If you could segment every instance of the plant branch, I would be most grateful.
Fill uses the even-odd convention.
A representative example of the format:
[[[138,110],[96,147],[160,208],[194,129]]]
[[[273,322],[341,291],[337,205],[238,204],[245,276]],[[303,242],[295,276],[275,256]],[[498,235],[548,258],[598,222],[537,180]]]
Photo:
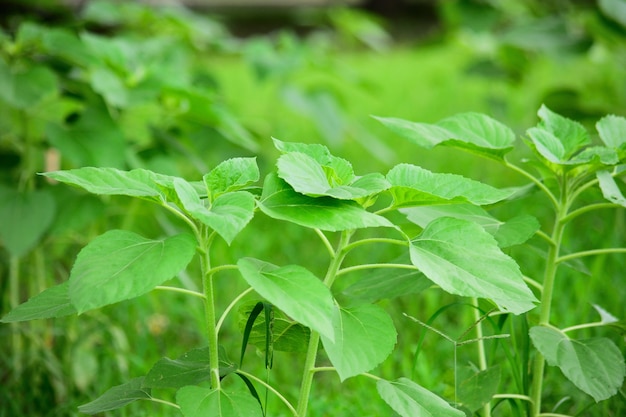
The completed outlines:
[[[387,238],[365,238],[367,239],[362,239],[349,244],[344,248],[344,252],[347,253],[354,249],[363,245],[375,243],[380,243],[393,244],[403,246],[408,246],[410,242],[403,240]]]
[[[606,254],[615,253],[626,253],[626,248],[601,248],[603,249],[598,249],[583,251],[578,252],[558,257],[555,261],[557,264],[579,258],[589,256]]]
[[[604,203],[600,203],[588,205],[580,208],[571,212],[561,220],[565,223],[568,223],[575,218],[583,214],[590,212],[594,210],[619,208],[623,207],[618,204],[606,202]]]
[[[332,245],[326,236],[320,229],[316,228],[314,230],[317,235],[319,236],[331,257],[335,255],[334,249]]]
[[[186,289],[177,287],[167,286],[156,286],[154,289],[163,291],[176,292],[185,294],[205,299],[205,294],[204,294],[200,292]]]
[[[505,160],[504,162],[507,167],[517,172],[530,180],[542,190],[546,195],[549,199],[553,206],[556,208],[559,206],[559,202],[553,193],[547,188],[543,182],[527,171],[520,167],[510,162]]]
[[[559,330],[563,333],[566,333],[572,331],[579,330],[587,328],[599,327],[603,327],[609,325],[610,323],[600,321],[601,322],[586,323],[572,326]]]
[[[228,314],[236,304],[237,303],[248,294],[255,290],[251,287],[245,290],[234,299],[231,302],[224,311],[220,317],[216,325],[217,332],[219,333],[220,330],[223,323],[225,319]]]
[[[167,405],[174,408],[180,409],[180,406],[174,403],[164,400],[152,397],[148,400],[150,401],[162,404]]]
[[[369,269],[378,269],[387,268],[394,269],[399,269],[420,270],[416,266],[408,264],[384,263],[377,264],[364,264],[347,267],[342,269],[337,272],[337,276],[360,270]]]
[[[266,382],[252,374],[246,372],[241,370],[237,370],[236,373],[244,376],[257,382],[262,385],[270,391],[280,399],[284,403],[294,416],[298,416],[299,415],[297,411],[293,406],[283,395],[270,385]]]
[[[524,401],[526,401],[532,403],[533,401],[531,397],[525,395],[517,394],[495,394],[491,397],[494,399],[518,399]]]

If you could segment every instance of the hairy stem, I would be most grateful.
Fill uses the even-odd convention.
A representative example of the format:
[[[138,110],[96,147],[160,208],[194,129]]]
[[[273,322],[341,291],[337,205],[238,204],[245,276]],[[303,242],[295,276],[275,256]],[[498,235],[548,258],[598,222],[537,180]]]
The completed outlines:
[[[297,407],[297,415],[301,417],[306,417],[308,405],[314,375],[316,371],[315,365],[319,346],[320,336],[318,332],[311,330],[309,342],[303,372],[301,387]],[[330,288],[334,282],[338,274],[339,269],[346,255],[350,238],[353,232],[343,232],[337,248],[333,255],[324,280],[324,284]]]

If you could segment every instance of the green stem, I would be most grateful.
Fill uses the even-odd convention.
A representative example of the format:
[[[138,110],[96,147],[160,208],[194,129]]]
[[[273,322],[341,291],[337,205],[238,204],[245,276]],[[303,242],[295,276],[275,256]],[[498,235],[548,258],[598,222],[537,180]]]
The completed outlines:
[[[301,387],[297,407],[297,415],[300,417],[306,417],[308,405],[313,379],[316,371],[315,365],[319,347],[320,335],[318,332],[311,330],[309,342],[304,366]],[[352,236],[352,231],[342,232],[340,241],[336,250],[333,255],[324,280],[324,284],[329,288],[331,288],[338,274],[339,269],[348,251],[350,237]]]
[[[347,253],[356,248],[366,244],[376,243],[380,243],[393,244],[403,246],[407,246],[410,244],[406,240],[402,240],[386,238],[365,238],[367,239],[362,239],[349,244],[344,248],[344,252]]]
[[[472,300],[472,304],[475,308],[474,309],[474,318],[476,323],[476,333],[477,345],[479,368],[482,371],[487,369],[487,362],[483,334],[482,319],[481,312],[479,308],[478,299],[474,297]],[[483,407],[483,413],[484,417],[491,417],[491,403],[487,402]]]
[[[380,269],[382,268],[399,269],[420,270],[416,266],[407,264],[382,263],[378,264],[365,264],[348,267],[342,269],[337,272],[337,276],[341,275],[360,270],[369,269]]]
[[[22,370],[23,361],[22,360],[23,343],[20,331],[19,323],[11,323],[11,338],[13,362],[13,369],[15,381],[19,381]],[[15,309],[20,302],[20,297],[19,293],[20,285],[19,279],[20,271],[19,273],[20,262],[18,256],[11,256],[9,262],[9,302],[11,309]]]
[[[156,286],[155,289],[157,290],[181,293],[205,299],[205,294],[195,291],[177,287],[165,286]]]
[[[595,210],[604,209],[611,209],[623,207],[619,205],[614,203],[610,203],[601,203],[591,204],[580,208],[571,212],[564,218],[561,220],[565,223],[569,223],[573,219],[581,215]]]
[[[245,372],[241,370],[238,370],[235,372],[255,381],[262,385],[270,391],[280,399],[287,407],[291,411],[293,415],[297,417],[298,415],[297,411],[287,399],[283,395],[270,385],[266,382],[252,374]]]
[[[544,185],[542,181],[537,178],[522,168],[518,166],[507,161],[505,161],[505,166],[512,169],[525,177],[529,179],[543,191],[556,209],[559,205],[559,202],[551,191]]]
[[[550,325],[551,306],[553,295],[555,279],[558,266],[559,252],[566,223],[562,220],[566,218],[568,201],[567,196],[567,187],[564,183],[562,186],[561,198],[557,206],[557,210],[554,227],[551,238],[555,245],[549,246],[544,275],[543,290],[541,294],[539,325]],[[533,383],[531,391],[532,405],[532,409],[531,416],[535,417],[539,415],[541,411],[541,405],[543,385],[543,378],[545,367],[545,359],[541,353],[537,352],[534,360],[533,369]]]
[[[562,333],[566,333],[572,331],[584,329],[586,328],[601,327],[609,325],[611,323],[603,322],[594,322],[592,323],[586,323],[568,327],[560,330]]]
[[[216,319],[214,285],[213,278],[214,271],[211,271],[210,248],[214,234],[200,240],[200,247],[198,251],[201,259],[201,268],[205,310],[205,319],[207,328],[207,332],[209,351],[210,375],[211,387],[214,389],[220,389],[219,365],[218,346],[218,336]],[[203,226],[203,231],[206,231]]]
[[[556,263],[560,263],[587,256],[599,255],[613,253],[626,253],[626,248],[601,248],[603,249],[598,249],[583,251],[578,252],[558,257],[556,260]]]

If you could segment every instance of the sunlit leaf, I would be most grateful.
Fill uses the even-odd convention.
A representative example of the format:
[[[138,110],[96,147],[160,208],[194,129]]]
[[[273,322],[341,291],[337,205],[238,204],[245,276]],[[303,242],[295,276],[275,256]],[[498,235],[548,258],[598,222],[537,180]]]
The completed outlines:
[[[609,115],[604,117],[596,123],[596,127],[601,139],[605,144],[607,146],[611,148],[621,148],[626,142],[626,118],[613,115]],[[625,6],[623,10],[626,10]]]
[[[81,250],[72,269],[69,280],[69,296],[72,304],[78,313],[142,295],[174,276],[185,268],[195,254],[196,240],[189,235],[183,234],[157,240],[147,239],[132,232],[119,230],[111,230],[93,240]]]
[[[441,398],[407,378],[400,378],[394,381],[389,381],[381,379],[377,383],[377,389],[380,395],[387,404],[397,413],[403,417],[465,417],[465,413],[454,408]]]
[[[238,261],[239,270],[244,278],[254,289],[258,293],[292,318],[332,340],[334,338],[333,319],[335,307],[332,295],[329,289],[324,285],[320,279],[304,268],[297,265],[292,265],[280,267],[258,260],[250,258],[243,258]]]
[[[514,194],[515,190],[511,189],[498,189],[483,183],[454,174],[434,173],[423,168],[409,164],[400,164],[391,169],[387,175],[387,179],[392,186],[390,192],[394,199],[394,206],[401,207],[424,205],[459,203],[471,203],[479,205],[491,204],[505,199]]]
[[[224,193],[236,191],[258,181],[260,177],[259,169],[256,163],[256,158],[233,158],[222,162],[218,165],[202,178],[209,192],[210,198],[212,200]]]
[[[596,174],[604,198],[613,203],[626,207],[626,199],[615,181],[612,175],[607,171],[598,171]]]
[[[427,226],[423,233],[411,242],[410,253],[412,263],[416,266],[432,281],[446,291],[457,295],[490,299],[503,310],[516,314],[520,314],[534,308],[535,297],[525,284],[518,266],[513,259],[501,252],[494,238],[475,223],[459,219],[444,217],[435,220]]]
[[[393,349],[396,343],[397,334],[393,322],[389,316],[381,307],[371,304],[364,304],[359,306],[336,310],[333,320],[334,332],[334,340],[322,335],[322,341],[326,352],[331,362],[336,369],[342,381],[353,376],[369,371],[386,359]]]
[[[543,104],[537,113],[541,119],[539,126],[542,130],[549,132],[557,139],[562,146],[563,151],[559,159],[564,160],[569,159],[584,146],[589,144],[590,140],[587,132],[583,126],[579,123],[553,112]]]
[[[459,403],[471,411],[476,411],[489,402],[494,395],[498,393],[501,371],[497,365],[481,371],[473,373],[468,378],[461,381],[458,385],[457,394]]]
[[[369,212],[365,210],[356,203],[349,201],[343,201],[328,197],[315,198],[306,196],[296,192],[286,183],[271,173],[266,179],[263,189],[263,194],[259,203],[260,209],[267,215],[273,218],[292,222],[305,227],[316,228],[328,231],[339,231],[370,227],[393,227],[392,223],[385,218]]]

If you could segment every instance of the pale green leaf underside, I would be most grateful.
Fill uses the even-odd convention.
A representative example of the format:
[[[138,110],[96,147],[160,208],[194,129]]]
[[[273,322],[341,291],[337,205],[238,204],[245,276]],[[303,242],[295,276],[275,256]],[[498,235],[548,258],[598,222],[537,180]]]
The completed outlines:
[[[328,197],[321,197],[315,198],[306,196],[296,192],[287,184],[275,175],[268,175],[265,182],[262,198],[259,202],[259,208],[268,216],[276,219],[288,221],[305,227],[316,228],[327,231],[338,231],[372,227],[394,227],[392,223],[384,217],[368,212],[356,203],[349,201],[343,201]]]
[[[381,307],[371,304],[365,304],[355,307],[336,310],[333,317],[334,335],[334,341],[322,334],[322,341],[326,352],[331,362],[336,369],[342,381],[350,377],[369,371],[386,359],[393,349],[396,343],[397,334],[393,322],[389,316]]]
[[[142,295],[174,276],[186,267],[194,255],[196,247],[195,239],[189,235],[183,234],[159,240],[146,239],[134,233],[120,230],[112,230],[94,239],[78,254],[69,279],[69,296],[72,304],[79,313]]]
[[[477,224],[464,220],[446,217],[435,220],[429,224],[420,236],[411,242],[410,253],[412,263],[416,266],[432,281],[446,291],[457,295],[490,299],[501,309],[516,314],[520,314],[534,308],[535,297],[525,284],[518,266],[513,259],[501,252],[494,238]]]
[[[85,167],[77,169],[44,173],[41,174],[58,181],[66,183],[80,187],[94,194],[107,195],[122,195],[149,198],[155,198],[163,195],[155,182],[155,173],[142,169],[136,169],[129,171],[124,171],[114,168],[103,168]]]
[[[131,379],[131,380],[121,385],[113,387],[108,390],[98,398],[86,404],[79,406],[78,409],[81,413],[90,414],[96,414],[120,408],[138,400],[147,400],[151,399],[150,390],[142,387],[144,377]]]
[[[184,417],[198,417],[202,416],[221,417],[261,417],[264,416],[259,403],[247,390],[237,391],[229,391],[222,389],[212,389],[199,386],[186,386],[177,391],[176,400]]]
[[[498,189],[474,180],[469,179],[462,176],[453,174],[435,173],[411,164],[400,164],[391,169],[387,175],[387,179],[392,187],[390,191],[394,199],[394,206],[400,207],[423,205],[459,203],[472,203],[478,205],[492,204],[507,198],[516,192],[512,189]]]
[[[260,176],[259,170],[256,162],[256,158],[233,158],[222,162],[218,165],[207,174],[203,178],[211,200],[222,194],[233,191],[239,190],[259,180]]]
[[[394,381],[389,381],[381,379],[377,383],[377,389],[381,397],[394,411],[404,417],[464,417],[465,413],[454,408],[441,398],[407,378],[400,378]]]
[[[258,293],[278,308],[297,321],[329,338],[334,340],[333,319],[335,308],[331,292],[314,274],[302,267],[295,265],[280,267],[258,260],[250,258],[243,258],[238,261],[239,270],[244,278],[254,289]]]
[[[514,133],[505,125],[485,115],[477,113],[464,113],[447,118],[435,124],[419,123],[393,118],[374,117],[395,133],[406,138],[419,146],[430,148],[439,145],[444,145],[458,147],[470,152],[476,153],[491,158],[502,159],[505,154],[512,150],[515,139]]]
[[[19,305],[2,318],[1,322],[15,322],[39,319],[63,317],[77,313],[75,307],[71,305],[68,292],[69,284],[69,280],[63,283],[49,288],[39,294],[34,296],[27,301]]]
[[[601,139],[605,144],[607,146],[611,148],[619,148],[626,144],[626,118],[613,115],[608,115],[597,122],[596,127]]]
[[[613,203],[626,207],[626,198],[625,198],[612,175],[607,171],[598,171],[596,175],[598,179],[601,190],[604,198]]]

